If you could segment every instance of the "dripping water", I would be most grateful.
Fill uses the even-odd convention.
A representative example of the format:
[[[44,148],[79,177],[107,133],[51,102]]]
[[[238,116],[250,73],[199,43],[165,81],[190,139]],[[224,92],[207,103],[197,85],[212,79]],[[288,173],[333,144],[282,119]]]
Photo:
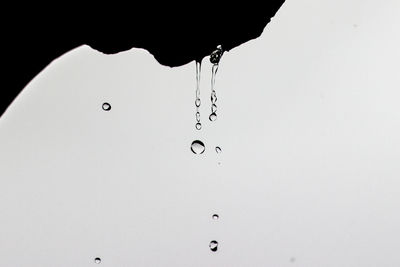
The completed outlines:
[[[211,113],[209,117],[210,122],[211,121],[215,121],[217,118],[217,104],[216,106],[217,97],[215,89],[215,80],[219,65],[219,62],[223,54],[223,51],[221,45],[219,45],[216,50],[211,53],[210,57],[210,61],[213,65],[212,66],[211,87]]]
[[[199,131],[202,127],[200,119],[200,108],[201,104],[200,93],[200,81],[201,65],[201,61],[196,61],[196,97],[195,101],[196,111],[196,121],[195,128]]]

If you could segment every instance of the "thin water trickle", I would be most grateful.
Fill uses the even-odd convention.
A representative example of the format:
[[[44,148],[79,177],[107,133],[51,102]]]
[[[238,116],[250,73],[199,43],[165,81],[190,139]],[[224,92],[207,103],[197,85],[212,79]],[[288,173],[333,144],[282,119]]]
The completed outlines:
[[[200,83],[201,65],[201,61],[196,61],[196,98],[195,102],[196,110],[196,122],[195,127],[198,131],[199,130],[201,129],[200,114],[201,99],[200,98]]]
[[[215,121],[217,118],[217,107],[216,103],[217,99],[215,88],[215,82],[216,76],[218,69],[220,60],[223,54],[222,46],[218,46],[216,50],[211,53],[210,58],[210,62],[214,65],[212,66],[211,87],[211,114],[209,117],[210,121]]]
[[[205,146],[203,142],[199,140],[196,140],[192,142],[191,147],[191,151],[195,154],[202,154],[205,150]]]

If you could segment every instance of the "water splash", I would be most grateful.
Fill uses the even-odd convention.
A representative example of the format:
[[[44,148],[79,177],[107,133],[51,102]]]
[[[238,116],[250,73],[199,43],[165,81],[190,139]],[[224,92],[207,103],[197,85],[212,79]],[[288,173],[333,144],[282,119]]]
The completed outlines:
[[[201,61],[196,61],[196,97],[195,101],[196,111],[196,121],[195,128],[199,131],[202,127],[200,119],[200,108],[201,104],[200,93],[200,83],[201,65]]]

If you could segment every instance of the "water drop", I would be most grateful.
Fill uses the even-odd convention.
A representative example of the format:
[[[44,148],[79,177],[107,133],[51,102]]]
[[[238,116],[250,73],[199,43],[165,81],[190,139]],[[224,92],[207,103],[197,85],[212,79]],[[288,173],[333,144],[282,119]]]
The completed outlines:
[[[218,248],[218,242],[214,240],[210,242],[209,246],[211,250],[211,251],[216,252]]]
[[[196,112],[196,121],[199,122],[200,122],[200,112]]]
[[[210,122],[211,121],[215,121],[217,118],[217,114],[215,113],[211,113],[209,117]]]
[[[217,46],[217,49],[212,52],[210,56],[210,62],[213,64],[218,64],[223,54],[223,50],[221,45]]]
[[[205,150],[205,146],[203,142],[199,140],[196,140],[192,142],[191,147],[191,151],[196,154],[202,154]]]
[[[106,102],[102,104],[102,109],[105,111],[107,111],[111,110],[111,105],[108,103]]]
[[[201,99],[199,98],[198,97],[195,101],[195,105],[196,107],[200,107],[201,103]]]
[[[218,220],[219,219],[219,215],[217,214],[213,214],[212,217],[213,220]]]
[[[202,124],[200,123],[196,123],[195,127],[196,127],[197,130],[200,130],[202,128]]]
[[[94,259],[94,261],[96,264],[100,264],[101,263],[101,259],[97,257],[97,258]]]
[[[220,153],[222,151],[220,147],[218,145],[215,149],[217,153]]]

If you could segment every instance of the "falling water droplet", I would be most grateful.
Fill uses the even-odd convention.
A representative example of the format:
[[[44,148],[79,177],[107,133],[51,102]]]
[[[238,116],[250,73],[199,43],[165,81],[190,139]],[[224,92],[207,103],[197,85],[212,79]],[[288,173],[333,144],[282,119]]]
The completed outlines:
[[[205,146],[203,142],[199,140],[196,140],[192,142],[191,147],[191,151],[195,154],[202,154],[205,150]]]
[[[201,103],[200,94],[200,83],[201,65],[201,61],[196,61],[196,98],[195,102],[196,110],[196,122],[197,122],[195,126],[197,130],[199,130],[201,129],[200,116],[200,107]]]
[[[219,219],[219,215],[217,214],[213,214],[212,217],[213,220],[218,220]]]
[[[97,257],[97,258],[94,259],[94,261],[96,264],[100,264],[101,263],[101,259]]]
[[[215,113],[211,113],[209,117],[210,122],[211,121],[215,121],[217,118],[217,114]]]
[[[102,109],[105,111],[107,111],[111,110],[111,105],[108,103],[106,102],[102,104]]]
[[[220,153],[222,151],[220,147],[218,145],[215,149],[217,153]]]
[[[218,242],[214,240],[210,242],[209,246],[211,250],[211,251],[216,252],[218,248]]]

